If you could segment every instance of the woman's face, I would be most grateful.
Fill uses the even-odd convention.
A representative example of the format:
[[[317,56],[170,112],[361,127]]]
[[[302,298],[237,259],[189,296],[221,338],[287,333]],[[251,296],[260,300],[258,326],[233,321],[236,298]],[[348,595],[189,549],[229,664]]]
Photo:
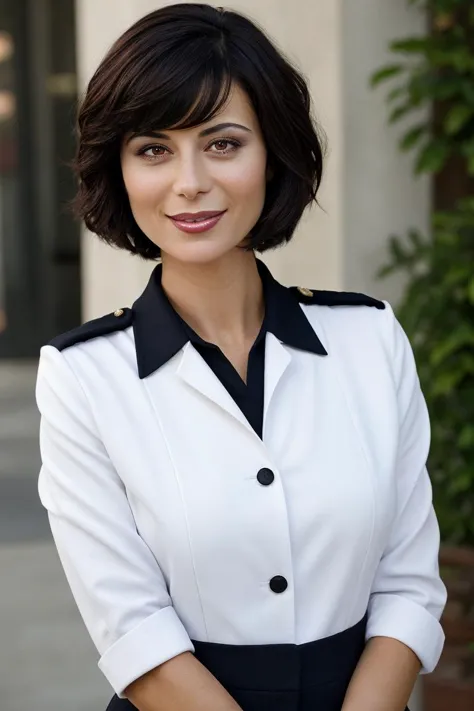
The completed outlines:
[[[150,240],[160,247],[165,260],[167,255],[182,262],[203,263],[214,261],[234,250],[242,243],[258,220],[263,208],[265,198],[267,153],[258,121],[247,95],[239,86],[235,85],[226,105],[211,121],[191,129],[168,130],[150,135],[127,134],[124,139],[121,151],[122,173],[132,212],[137,224]],[[179,222],[171,217],[184,213],[196,214],[203,211],[223,213],[219,218],[199,225]],[[197,232],[210,224],[210,229]]]

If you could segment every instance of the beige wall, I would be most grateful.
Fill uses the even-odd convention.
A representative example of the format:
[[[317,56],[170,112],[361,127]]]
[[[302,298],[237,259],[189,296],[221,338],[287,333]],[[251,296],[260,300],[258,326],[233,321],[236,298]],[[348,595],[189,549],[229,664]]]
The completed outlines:
[[[323,288],[364,290],[396,300],[400,283],[374,284],[373,274],[383,256],[386,234],[410,224],[425,226],[428,208],[426,184],[413,182],[408,161],[395,151],[395,131],[386,126],[382,94],[370,92],[367,87],[367,76],[385,57],[386,42],[392,36],[416,30],[420,23],[415,11],[407,11],[405,0],[358,0],[354,2],[318,0],[234,0],[229,6],[246,13],[261,23],[282,48],[300,65],[310,82],[315,111],[329,137],[329,153],[320,198],[324,211],[314,208],[304,217],[292,244],[264,258],[284,283]],[[97,240],[85,233],[83,249],[83,290],[84,318],[88,319],[132,302],[143,286],[150,271],[150,265],[101,245]],[[138,17],[166,3],[151,0],[77,0],[78,30],[78,54],[80,83],[84,87],[107,48],[118,35]]]
[[[87,320],[111,311],[121,306],[127,306],[131,304],[145,282],[150,268],[145,262],[104,245],[86,231],[83,236],[82,255],[82,285],[83,319]],[[113,42],[141,13],[139,0],[76,0],[78,63],[79,85],[84,89],[105,52]]]
[[[344,154],[343,167],[344,217],[343,283],[345,289],[367,291],[374,295],[396,301],[400,292],[401,282],[399,278],[376,283],[373,276],[386,254],[387,234],[402,233],[412,225],[426,230],[429,216],[429,178],[414,180],[411,174],[411,156],[399,152],[397,142],[402,127],[387,127],[387,109],[384,98],[389,88],[381,87],[375,91],[368,89],[368,78],[372,71],[393,58],[386,49],[391,39],[422,32],[425,24],[425,16],[409,7],[405,0],[350,0],[343,2],[342,27],[342,91],[344,98],[343,124]]]

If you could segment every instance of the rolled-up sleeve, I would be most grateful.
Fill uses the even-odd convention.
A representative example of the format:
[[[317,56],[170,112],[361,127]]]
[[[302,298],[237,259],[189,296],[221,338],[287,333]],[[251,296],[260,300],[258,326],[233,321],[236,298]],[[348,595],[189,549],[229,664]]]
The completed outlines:
[[[79,610],[100,655],[99,666],[116,693],[122,698],[124,689],[133,681],[164,662],[181,653],[195,649],[173,607],[162,572],[150,550],[138,533],[124,487],[111,462],[95,425],[94,418],[81,385],[69,366],[64,355],[51,346],[45,346],[41,351],[36,390],[37,403],[41,414],[40,441],[42,464],[39,479],[39,493],[42,504],[47,509],[52,533],[64,571]]]
[[[439,621],[446,602],[446,589],[439,575],[439,528],[432,502],[432,489],[426,465],[430,442],[430,425],[426,404],[421,390],[412,349],[407,337],[394,315],[390,306],[386,303],[386,315],[398,402],[399,442],[395,475],[397,492],[396,511],[389,541],[378,567],[370,598],[367,637],[383,636],[397,639],[413,650],[422,663],[421,673],[431,673],[437,664],[443,648],[444,634]]]

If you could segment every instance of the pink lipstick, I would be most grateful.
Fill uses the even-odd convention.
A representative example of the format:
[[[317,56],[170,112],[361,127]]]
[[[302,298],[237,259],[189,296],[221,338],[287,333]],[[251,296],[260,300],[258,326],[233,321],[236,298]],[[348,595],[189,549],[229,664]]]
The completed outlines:
[[[193,234],[203,232],[213,228],[219,221],[225,212],[226,211],[202,211],[195,213],[181,213],[172,216],[168,216],[173,222],[177,228],[184,232]]]

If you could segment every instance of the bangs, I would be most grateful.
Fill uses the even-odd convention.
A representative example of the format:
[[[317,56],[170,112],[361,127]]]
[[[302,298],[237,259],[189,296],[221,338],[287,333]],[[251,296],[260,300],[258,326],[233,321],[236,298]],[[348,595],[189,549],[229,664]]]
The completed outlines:
[[[211,47],[207,48],[207,56],[196,66],[195,57],[202,57],[202,47],[190,48],[184,57],[182,50],[179,56],[172,56],[156,58],[152,65],[141,75],[140,80],[130,82],[126,94],[120,102],[125,111],[121,121],[121,133],[129,131],[145,132],[149,130],[184,129],[195,127],[209,121],[222,109],[230,95],[233,83],[233,77],[230,69],[220,53]]]

